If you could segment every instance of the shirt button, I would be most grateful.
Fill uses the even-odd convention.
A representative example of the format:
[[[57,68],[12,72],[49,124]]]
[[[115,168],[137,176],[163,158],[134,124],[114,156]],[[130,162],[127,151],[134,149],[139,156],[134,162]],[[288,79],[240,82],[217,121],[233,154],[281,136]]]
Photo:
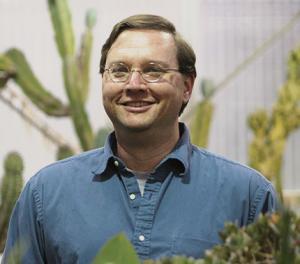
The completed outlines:
[[[139,239],[141,242],[145,240],[145,239],[144,235],[141,235],[140,234]]]
[[[117,168],[119,166],[119,162],[116,160],[115,159],[114,164]]]
[[[132,193],[133,194],[129,194],[131,195],[129,196],[131,200],[134,200],[136,197],[136,195]]]

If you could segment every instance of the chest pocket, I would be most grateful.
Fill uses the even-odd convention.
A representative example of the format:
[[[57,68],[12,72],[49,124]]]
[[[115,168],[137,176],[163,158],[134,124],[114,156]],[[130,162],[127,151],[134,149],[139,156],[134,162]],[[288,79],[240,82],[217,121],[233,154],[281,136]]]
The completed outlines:
[[[206,250],[210,249],[217,244],[219,243],[217,242],[216,242],[204,240],[197,238],[177,237],[175,237],[172,243],[172,255],[178,255],[191,257],[196,258],[202,258],[204,255]]]

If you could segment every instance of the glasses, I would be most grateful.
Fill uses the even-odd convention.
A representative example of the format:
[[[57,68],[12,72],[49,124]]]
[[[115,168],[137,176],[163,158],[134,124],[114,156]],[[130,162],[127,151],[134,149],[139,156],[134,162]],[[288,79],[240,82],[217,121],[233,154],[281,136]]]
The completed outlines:
[[[108,72],[110,79],[114,82],[127,82],[131,76],[132,72],[137,72],[141,74],[143,80],[150,83],[159,82],[167,72],[176,71],[174,72],[179,72],[179,70],[178,69],[168,68],[164,68],[159,65],[154,63],[150,63],[146,65],[140,70],[134,69],[130,69],[127,64],[121,63],[116,63],[112,65],[108,68],[104,70]]]

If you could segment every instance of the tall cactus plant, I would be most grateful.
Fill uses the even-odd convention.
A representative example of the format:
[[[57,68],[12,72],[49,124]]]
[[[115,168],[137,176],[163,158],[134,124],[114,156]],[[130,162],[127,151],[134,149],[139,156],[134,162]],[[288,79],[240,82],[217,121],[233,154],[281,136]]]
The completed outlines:
[[[192,143],[198,146],[203,148],[207,147],[209,138],[208,139],[210,127],[214,109],[213,103],[211,102],[211,98],[215,91],[215,87],[212,81],[204,79],[201,83],[201,92],[203,96],[203,100],[196,105],[195,110],[194,116],[192,120],[191,127],[191,139]]]
[[[0,218],[0,252],[2,252],[4,248],[6,238],[8,222],[9,222],[9,218],[15,203],[21,191],[23,183],[22,175],[23,167],[23,162],[21,156],[15,152],[10,152],[6,157],[4,163],[4,175],[2,178],[1,190],[0,195],[0,213],[1,211]]]
[[[270,179],[274,180],[278,194],[282,201],[282,192],[281,171],[283,159],[283,154],[288,136],[300,126],[300,47],[291,53],[288,62],[288,76],[287,80],[281,89],[280,88],[278,99],[274,106],[270,115],[268,115],[266,111],[260,110],[252,114],[248,119],[248,123],[254,134],[254,138],[249,147],[249,161],[250,165],[260,171]]]
[[[94,137],[91,125],[85,108],[85,104],[89,90],[89,70],[90,60],[93,38],[92,33],[92,29],[95,24],[96,18],[95,12],[89,11],[86,17],[86,29],[82,37],[80,49],[76,55],[75,46],[75,42],[71,18],[71,14],[66,0],[48,0],[48,5],[55,34],[55,38],[58,52],[62,61],[62,70],[64,82],[64,86],[69,102],[68,106],[63,103],[51,93],[45,89],[31,69],[23,53],[17,49],[10,49],[5,53],[0,55],[0,88],[3,88],[9,78],[13,79],[34,104],[42,111],[49,116],[62,117],[70,117],[72,121],[81,146],[84,151],[93,147]]]

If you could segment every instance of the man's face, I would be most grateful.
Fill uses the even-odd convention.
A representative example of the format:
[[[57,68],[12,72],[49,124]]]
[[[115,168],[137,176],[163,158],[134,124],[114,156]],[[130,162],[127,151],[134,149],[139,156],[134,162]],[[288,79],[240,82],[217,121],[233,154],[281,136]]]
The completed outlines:
[[[159,82],[151,83],[145,81],[142,77],[139,72],[133,72],[127,82],[113,82],[106,70],[103,76],[102,86],[103,98],[103,105],[116,130],[121,129],[128,129],[132,131],[143,131],[151,128],[160,129],[172,129],[177,125],[178,119],[178,114],[183,103],[188,101],[191,94],[193,83],[193,78],[187,77],[176,71],[167,72]],[[165,68],[169,68],[178,69],[176,46],[172,35],[168,33],[154,30],[128,30],[121,33],[113,44],[108,53],[105,69],[109,68],[116,63],[122,63],[127,65],[131,69],[141,70],[150,63],[158,64]]]

